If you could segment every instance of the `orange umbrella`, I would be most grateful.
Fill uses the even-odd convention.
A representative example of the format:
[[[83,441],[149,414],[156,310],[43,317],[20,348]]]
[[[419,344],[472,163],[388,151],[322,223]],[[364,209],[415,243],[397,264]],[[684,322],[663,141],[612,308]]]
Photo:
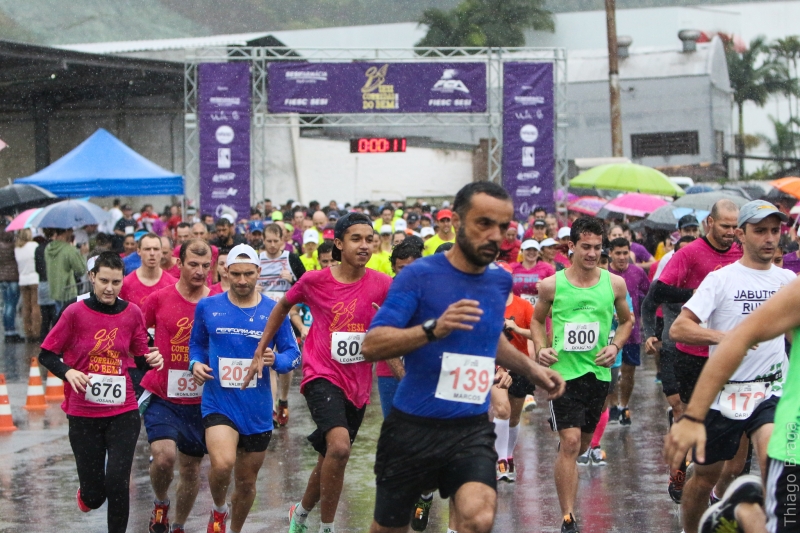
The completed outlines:
[[[790,195],[796,198],[800,199],[800,177],[785,177],[770,182],[771,185],[782,192]]]

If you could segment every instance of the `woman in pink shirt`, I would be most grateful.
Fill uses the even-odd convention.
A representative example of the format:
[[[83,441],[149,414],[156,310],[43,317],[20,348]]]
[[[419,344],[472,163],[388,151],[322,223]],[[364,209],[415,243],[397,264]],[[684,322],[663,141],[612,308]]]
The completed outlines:
[[[522,263],[516,263],[512,264],[513,289],[514,294],[523,298],[535,305],[539,282],[544,279],[555,274],[555,268],[551,265],[543,261],[539,261],[540,249],[540,244],[532,238],[523,242],[521,246],[523,258]]]

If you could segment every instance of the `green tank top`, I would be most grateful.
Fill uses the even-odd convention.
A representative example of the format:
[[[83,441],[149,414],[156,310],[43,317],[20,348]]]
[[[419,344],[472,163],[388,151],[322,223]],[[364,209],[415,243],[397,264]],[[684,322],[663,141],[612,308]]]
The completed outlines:
[[[800,327],[792,331],[792,344],[789,368],[783,382],[782,393],[775,412],[773,432],[768,445],[768,456],[774,459],[783,461],[788,464],[795,465],[800,464],[800,403]]]
[[[594,362],[598,352],[608,345],[610,331],[614,314],[614,293],[609,272],[601,270],[600,281],[590,288],[580,288],[571,284],[566,277],[565,270],[556,273],[556,284],[555,295],[552,308],[553,347],[558,354],[558,361],[550,367],[556,371],[566,380],[572,380],[592,372],[601,381],[611,381],[611,373],[609,368],[599,366]]]

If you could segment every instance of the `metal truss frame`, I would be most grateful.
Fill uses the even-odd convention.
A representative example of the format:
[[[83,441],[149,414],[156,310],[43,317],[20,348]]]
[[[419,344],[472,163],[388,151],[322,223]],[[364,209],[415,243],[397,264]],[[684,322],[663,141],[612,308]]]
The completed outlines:
[[[510,61],[550,62],[554,64],[556,188],[567,188],[567,71],[566,50],[562,48],[319,48],[263,47],[209,47],[187,50],[184,65],[184,111],[185,173],[188,197],[199,198],[199,150],[197,65],[206,62],[248,61],[251,65],[252,79],[251,107],[251,202],[263,197],[265,177],[263,172],[267,155],[264,148],[266,128],[278,127],[309,126],[332,128],[381,126],[426,127],[482,127],[487,129],[489,141],[487,163],[488,180],[502,184],[502,157],[503,63]],[[392,113],[370,114],[270,114],[267,108],[267,63],[274,61],[344,62],[361,61],[386,61],[396,63],[428,62],[437,60],[451,62],[485,62],[487,66],[487,110],[483,113]]]

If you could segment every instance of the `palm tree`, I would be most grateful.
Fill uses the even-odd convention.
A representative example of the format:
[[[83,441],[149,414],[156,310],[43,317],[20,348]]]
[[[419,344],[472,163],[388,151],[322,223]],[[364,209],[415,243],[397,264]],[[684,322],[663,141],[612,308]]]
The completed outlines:
[[[792,158],[800,142],[800,135],[793,129],[797,124],[797,119],[791,119],[785,123],[778,120],[771,116],[769,116],[770,121],[772,122],[775,134],[775,139],[762,135],[757,136],[763,143],[767,145],[770,155],[776,158]],[[778,170],[784,170],[786,165],[782,160],[775,163]]]
[[[798,78],[798,59],[800,59],[800,38],[797,36],[790,36],[783,39],[778,39],[769,47],[777,60],[783,62],[786,66],[791,78],[796,81]],[[800,115],[800,104],[795,90],[795,94],[786,94],[789,104],[790,126],[793,132],[795,131],[795,121]],[[797,156],[796,146],[792,155]]]
[[[761,107],[765,105],[770,95],[778,93],[789,94],[797,94],[797,82],[790,77],[786,66],[769,56],[769,50],[764,37],[757,37],[751,41],[748,49],[740,53],[735,50],[731,41],[727,39],[726,46],[726,55],[731,85],[734,92],[734,102],[737,106],[738,116],[738,126],[737,155],[744,155],[743,141],[744,137],[743,107],[746,102],[750,101]],[[739,175],[744,176],[744,160],[739,158]]]
[[[544,8],[545,0],[465,0],[454,9],[449,11],[430,9],[424,11],[419,23],[428,26],[428,33],[415,46],[444,48],[461,47],[509,47],[524,46],[525,42],[524,29],[531,29],[554,32],[555,26],[551,13]]]

